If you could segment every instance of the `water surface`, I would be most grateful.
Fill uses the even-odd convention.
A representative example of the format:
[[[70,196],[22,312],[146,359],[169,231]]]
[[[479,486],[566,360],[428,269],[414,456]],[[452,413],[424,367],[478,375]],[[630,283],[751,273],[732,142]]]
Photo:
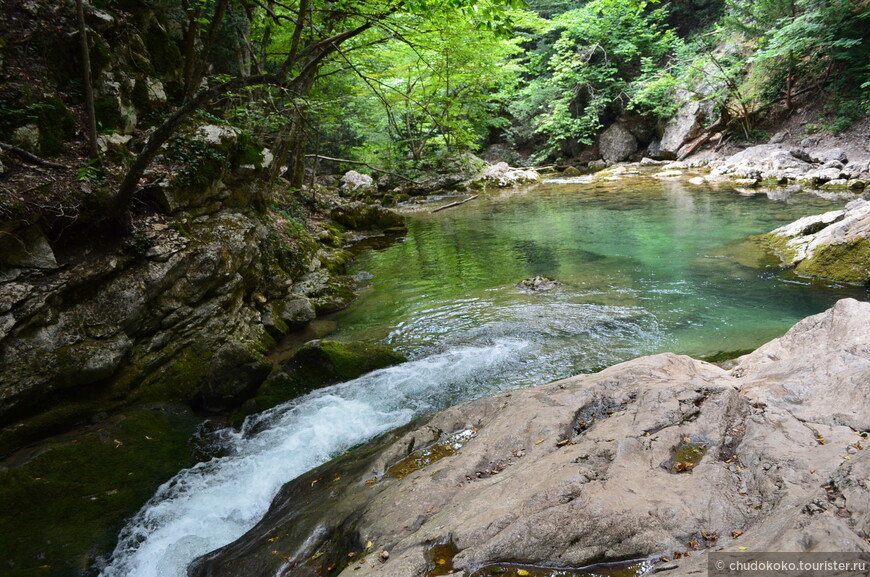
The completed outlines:
[[[846,203],[801,193],[782,200],[673,183],[640,180],[601,184],[554,184],[490,195],[435,215],[423,212],[408,216],[408,238],[383,250],[367,253],[357,260],[355,269],[373,274],[370,286],[356,303],[333,318],[340,328],[333,338],[373,340],[390,344],[411,355],[412,361],[313,393],[249,419],[241,431],[225,431],[221,440],[226,455],[182,472],[164,486],[124,529],[117,550],[103,573],[106,577],[182,577],[192,559],[237,539],[261,518],[280,485],[367,439],[452,404],[581,372],[591,371],[643,354],[669,350],[696,355],[753,347],[781,334],[802,317],[822,311],[845,295],[868,300],[866,289],[799,280],[775,268],[746,266],[757,257],[742,250],[738,241],[809,214],[821,213]],[[552,277],[562,283],[553,290],[527,295],[514,285],[537,274]]]
[[[776,201],[763,194],[746,197],[727,187],[715,191],[709,187],[639,178],[612,183],[552,184],[485,197],[437,214],[417,214],[408,219],[409,233],[405,241],[358,258],[354,267],[372,274],[371,286],[352,307],[334,317],[340,328],[335,338],[380,340],[412,355],[427,354],[431,349],[511,335],[534,343],[527,356],[547,361],[547,366],[507,379],[530,378],[538,382],[564,375],[594,370],[643,354],[670,351],[697,356],[753,348],[781,334],[801,318],[822,311],[844,296],[867,299],[866,289],[800,279],[770,264],[761,268],[743,240],[804,216],[843,207],[844,202],[801,192]],[[550,291],[525,295],[515,284],[537,274],[558,280],[562,285]]]

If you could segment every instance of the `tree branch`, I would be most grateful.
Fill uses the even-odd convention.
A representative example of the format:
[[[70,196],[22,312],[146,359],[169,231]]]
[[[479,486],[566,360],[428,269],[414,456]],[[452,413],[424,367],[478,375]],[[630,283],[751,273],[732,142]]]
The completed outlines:
[[[352,160],[335,158],[314,154],[306,154],[306,158],[313,158],[330,161],[355,165],[359,165],[364,166],[372,170],[393,176],[405,180],[414,184],[419,184],[418,182],[402,175],[373,166],[365,162]]]
[[[65,169],[72,170],[72,167],[46,160],[18,147],[4,142],[0,142],[0,149],[10,151],[27,160],[41,166],[58,169]]]

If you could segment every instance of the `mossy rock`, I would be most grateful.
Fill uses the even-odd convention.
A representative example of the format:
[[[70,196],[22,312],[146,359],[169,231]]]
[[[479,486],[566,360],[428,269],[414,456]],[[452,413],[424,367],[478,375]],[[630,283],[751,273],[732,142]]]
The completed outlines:
[[[761,246],[765,247],[779,258],[782,264],[786,266],[792,266],[797,256],[797,251],[789,245],[790,238],[785,236],[769,233],[767,234],[751,237],[751,240],[758,242]]]
[[[347,307],[356,297],[356,293],[354,289],[354,281],[350,277],[340,276],[332,276],[328,284],[320,291],[315,295],[310,298],[312,304],[317,315],[320,316],[341,310]]]
[[[95,115],[98,127],[104,131],[108,131],[123,128],[126,123],[119,99],[116,97],[101,97],[95,99],[94,105],[95,109]]]
[[[156,402],[175,401],[187,403],[195,399],[199,392],[200,386],[208,370],[212,353],[208,344],[194,344],[184,347],[179,347],[179,351],[166,366],[146,377],[141,386],[132,393],[131,398],[137,402]],[[131,378],[135,378],[135,374],[131,374]]]
[[[183,65],[183,57],[177,44],[169,34],[159,26],[151,24],[142,36],[149,54],[149,61],[153,67],[154,73],[160,77],[175,77]]]
[[[64,402],[58,406],[50,408],[39,414],[15,423],[5,425],[0,431],[0,456],[6,456],[17,450],[34,442],[68,430],[74,426],[85,422],[92,416],[105,408],[98,403],[90,402]]]
[[[29,460],[0,471],[0,530],[4,536],[0,543],[0,562],[7,577],[78,577],[84,574],[97,558],[111,553],[124,522],[150,498],[158,487],[181,469],[193,464],[188,443],[200,420],[187,409],[178,407],[133,410],[97,427],[82,430],[34,449]]]
[[[833,280],[849,283],[866,285],[870,284],[870,239],[857,239],[850,242],[824,245],[816,249],[812,257],[802,261],[795,267],[795,272],[801,275]]]
[[[407,360],[404,356],[387,347],[360,341],[344,342],[329,340],[318,340],[307,343],[284,364],[284,371],[268,379],[260,389],[249,412],[265,410],[321,387],[353,379],[375,370],[398,364]]]
[[[233,169],[242,166],[252,165],[257,169],[261,169],[264,161],[264,157],[263,153],[264,145],[262,141],[248,132],[242,132],[239,134],[237,148],[233,164]]]
[[[74,137],[78,128],[78,122],[63,102],[57,96],[52,96],[30,107],[34,117],[31,121],[39,130],[39,152],[44,156],[56,156],[63,152],[65,143]]]

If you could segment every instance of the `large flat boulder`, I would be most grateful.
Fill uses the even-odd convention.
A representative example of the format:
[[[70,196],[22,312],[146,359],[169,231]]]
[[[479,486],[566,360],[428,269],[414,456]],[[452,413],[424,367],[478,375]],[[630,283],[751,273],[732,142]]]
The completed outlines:
[[[803,275],[859,284],[870,284],[870,201],[859,198],[848,203],[844,209],[807,217],[771,231],[766,238],[785,265],[795,267],[796,272]]]
[[[200,559],[189,569],[192,576],[316,575],[319,569],[343,576],[403,577],[424,574],[434,567],[430,552],[437,544],[450,543],[457,554],[451,559],[453,574],[468,577],[476,568],[492,563],[512,562],[576,568],[592,562],[635,558],[680,559],[668,567],[670,576],[704,573],[708,551],[870,551],[870,494],[866,482],[870,451],[864,451],[862,434],[870,424],[866,403],[870,390],[870,304],[846,299],[827,311],[800,322],[784,336],[739,359],[732,370],[670,353],[636,359],[602,371],[459,405],[366,445],[286,484],[263,520],[241,539]]]

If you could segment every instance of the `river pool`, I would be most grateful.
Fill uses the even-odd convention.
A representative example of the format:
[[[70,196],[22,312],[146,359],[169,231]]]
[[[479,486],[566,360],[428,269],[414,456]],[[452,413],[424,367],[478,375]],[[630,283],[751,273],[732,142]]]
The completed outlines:
[[[793,324],[847,296],[868,300],[867,289],[797,278],[765,260],[743,240],[804,216],[839,208],[847,201],[804,193],[742,194],[734,190],[637,177],[616,181],[547,183],[531,188],[482,194],[477,200],[432,215],[428,207],[409,214],[407,237],[385,248],[364,253],[355,261],[355,271],[370,284],[350,308],[331,317],[339,326],[331,338],[362,339],[390,344],[409,355],[411,361],[318,391],[249,419],[241,431],[224,431],[224,456],[183,471],[164,486],[127,526],[104,576],[181,577],[192,559],[236,539],[257,522],[282,484],[367,439],[457,402],[601,368],[639,355],[669,351],[700,356],[752,348],[785,332]],[[560,283],[547,291],[522,291],[516,283],[541,274]]]

